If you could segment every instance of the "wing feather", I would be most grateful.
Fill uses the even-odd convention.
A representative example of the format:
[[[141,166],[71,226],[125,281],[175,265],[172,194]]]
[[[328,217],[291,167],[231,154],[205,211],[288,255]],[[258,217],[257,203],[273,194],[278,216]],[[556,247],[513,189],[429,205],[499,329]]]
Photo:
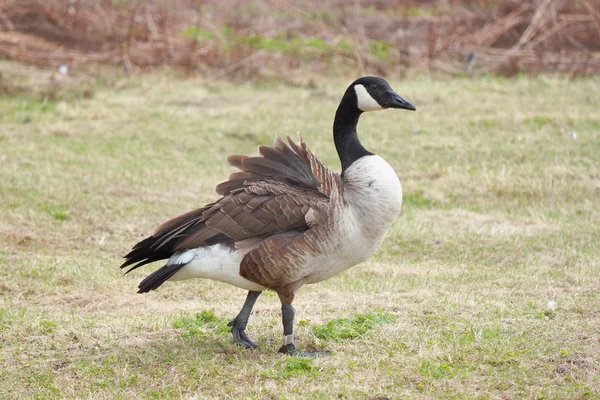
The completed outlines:
[[[256,244],[272,236],[294,231],[294,236],[319,223],[319,211],[336,197],[335,189],[341,186],[341,178],[321,164],[308,149],[301,137],[298,145],[288,136],[288,144],[276,136],[273,146],[259,146],[259,157],[236,155],[228,156],[227,163],[240,170],[230,175],[229,180],[218,185],[216,189],[223,197],[216,202],[174,218],[160,225],[153,234],[136,245],[126,257],[122,267],[135,264],[130,270],[150,262],[171,257],[174,252],[220,243],[231,245],[241,242]]]

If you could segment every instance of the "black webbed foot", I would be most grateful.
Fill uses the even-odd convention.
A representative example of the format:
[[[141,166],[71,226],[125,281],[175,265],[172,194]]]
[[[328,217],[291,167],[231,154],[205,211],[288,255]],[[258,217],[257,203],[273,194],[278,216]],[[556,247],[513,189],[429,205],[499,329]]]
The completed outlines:
[[[251,311],[257,299],[262,292],[258,291],[249,291],[245,302],[242,308],[234,320],[230,321],[227,325],[232,327],[231,332],[233,336],[235,343],[247,349],[253,349],[257,347],[257,344],[249,338],[245,333],[246,328]]]
[[[294,343],[290,343],[282,346],[281,347],[278,351],[280,353],[290,355],[295,355],[296,353],[296,348]]]
[[[235,343],[247,349],[253,349],[259,346],[247,336],[245,332],[245,324],[238,323],[236,318],[227,324],[232,327],[231,332],[234,339]]]

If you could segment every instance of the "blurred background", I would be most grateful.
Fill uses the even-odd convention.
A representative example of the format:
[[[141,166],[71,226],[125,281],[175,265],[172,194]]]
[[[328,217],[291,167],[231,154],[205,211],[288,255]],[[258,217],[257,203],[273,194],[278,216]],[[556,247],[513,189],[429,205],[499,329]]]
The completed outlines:
[[[96,75],[104,68],[117,68],[127,75],[138,74],[153,67],[166,66],[182,71],[187,75],[232,79],[278,78],[292,84],[310,84],[310,76],[360,75],[366,73],[397,77],[411,68],[457,75],[475,75],[491,73],[509,76],[522,73],[559,72],[573,76],[597,74],[600,70],[600,0],[402,0],[332,0],[328,1],[234,0],[1,0],[0,5],[0,58],[23,62],[55,71],[62,66],[61,75],[80,74]],[[1,67],[0,90],[7,92],[18,90],[14,77],[32,72],[4,63]],[[38,79],[54,80],[56,76],[41,74]]]

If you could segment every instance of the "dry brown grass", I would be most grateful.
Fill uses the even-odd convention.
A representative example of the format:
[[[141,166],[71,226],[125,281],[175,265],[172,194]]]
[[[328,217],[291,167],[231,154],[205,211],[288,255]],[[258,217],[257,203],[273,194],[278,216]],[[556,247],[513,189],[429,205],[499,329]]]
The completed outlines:
[[[237,348],[222,325],[238,311],[245,294],[241,290],[207,280],[169,284],[148,295],[135,295],[136,284],[152,267],[123,278],[117,267],[128,248],[166,218],[214,200],[213,187],[229,174],[224,156],[233,153],[253,153],[257,144],[271,142],[273,135],[301,131],[314,152],[331,168],[338,165],[329,133],[336,102],[346,82],[320,84],[317,89],[254,85],[234,86],[224,82],[180,81],[168,75],[154,75],[111,88],[95,87],[95,97],[50,101],[18,94],[0,98],[0,299],[0,398],[92,397],[97,398],[165,397],[324,398],[599,398],[600,389],[599,222],[600,84],[597,79],[571,80],[552,78],[432,80],[421,75],[392,85],[419,108],[416,113],[365,114],[359,128],[366,147],[388,159],[401,176],[406,194],[403,210],[380,251],[370,260],[327,282],[303,288],[297,298],[299,347],[333,350],[332,356],[305,361],[276,354],[281,336],[278,299],[273,294],[260,297],[248,331],[261,345],[255,352]],[[316,336],[315,327],[347,324],[344,318],[381,312],[393,318],[354,339],[324,340]]]

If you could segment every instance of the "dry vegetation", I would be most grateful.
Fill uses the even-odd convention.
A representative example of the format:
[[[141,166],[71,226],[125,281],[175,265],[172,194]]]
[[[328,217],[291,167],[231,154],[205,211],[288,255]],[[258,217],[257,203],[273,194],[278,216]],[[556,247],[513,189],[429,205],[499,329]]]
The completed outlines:
[[[356,71],[362,76],[366,70],[392,76],[401,75],[407,66],[469,74],[494,73],[512,75],[520,72],[559,71],[572,75],[588,75],[600,72],[600,0],[502,0],[352,1],[222,0],[171,0],[95,1],[2,0],[0,4],[0,55],[45,66],[65,64],[78,67],[101,63],[121,66],[130,75],[150,66],[169,65],[184,69],[189,73],[222,77],[283,77],[293,82],[303,81],[303,75],[295,76],[291,71],[328,73],[331,69]]]
[[[158,74],[97,88],[93,97],[77,92],[57,97],[12,94],[0,98],[0,359],[0,398],[130,398],[134,397],[335,398],[600,398],[600,256],[600,164],[600,83],[598,79],[528,78],[431,79],[422,75],[391,82],[401,95],[417,104],[417,113],[393,112],[365,115],[359,128],[366,147],[384,156],[399,173],[405,190],[403,210],[379,252],[372,259],[325,283],[304,287],[297,298],[299,347],[332,350],[332,356],[301,360],[275,353],[281,341],[279,303],[273,294],[259,298],[248,332],[261,346],[254,352],[235,347],[225,325],[243,303],[244,291],[207,280],[169,284],[148,295],[135,295],[137,283],[151,268],[123,277],[119,271],[120,255],[164,219],[213,200],[213,187],[231,172],[224,160],[229,153],[254,153],[257,144],[270,142],[274,135],[301,131],[314,152],[331,168],[338,165],[331,138],[332,117],[345,82],[318,81],[318,88],[310,89],[261,83],[236,86],[219,81],[184,81]]]

